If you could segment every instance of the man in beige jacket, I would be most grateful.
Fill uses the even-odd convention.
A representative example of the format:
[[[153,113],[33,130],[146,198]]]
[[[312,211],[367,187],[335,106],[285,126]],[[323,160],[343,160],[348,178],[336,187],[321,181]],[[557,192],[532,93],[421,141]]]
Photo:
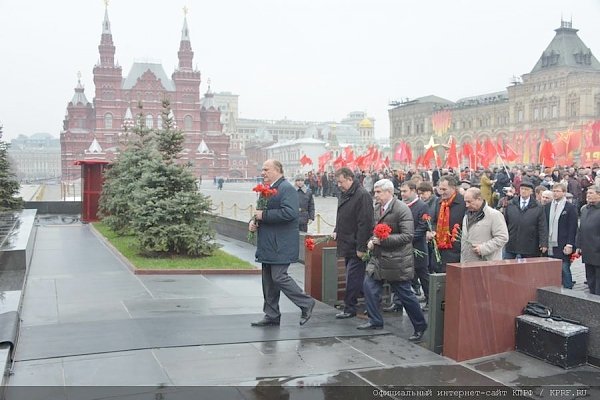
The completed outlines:
[[[476,188],[470,188],[465,193],[464,198],[467,211],[463,220],[460,238],[461,242],[461,262],[477,261],[498,260],[502,260],[502,248],[508,241],[508,230],[504,217],[501,212],[490,207],[482,197],[480,189]]]

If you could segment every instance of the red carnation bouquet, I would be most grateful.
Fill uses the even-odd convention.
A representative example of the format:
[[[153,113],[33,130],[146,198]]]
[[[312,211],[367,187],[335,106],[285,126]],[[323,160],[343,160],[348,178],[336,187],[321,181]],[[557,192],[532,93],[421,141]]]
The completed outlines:
[[[473,246],[473,244],[469,241],[463,237],[463,232],[460,224],[456,223],[453,227],[451,231],[451,243],[460,242],[461,246],[466,245]],[[485,256],[479,256],[484,260],[486,260]]]
[[[259,210],[265,210],[267,206],[269,198],[275,196],[277,193],[277,189],[272,188],[267,184],[257,184],[252,190],[258,194],[259,196],[257,200],[256,209]],[[248,232],[248,241],[253,241],[255,237],[255,232]],[[258,226],[258,222],[254,216],[253,219]]]
[[[388,238],[392,232],[392,228],[388,225],[384,223],[381,223],[376,225],[373,231],[373,235],[379,239],[380,241]],[[371,254],[370,250],[367,250],[367,253],[363,256],[362,260],[367,261],[371,258]]]
[[[437,263],[441,263],[441,257],[435,236],[432,238],[432,242],[434,250],[435,258]],[[431,232],[434,232],[433,227],[432,229],[431,217],[429,214],[425,213],[424,215],[423,213],[422,219],[426,221],[428,226],[428,230]]]
[[[333,238],[330,234],[326,236],[322,237],[316,239],[310,236],[306,236],[305,241],[305,245],[306,249],[310,251],[314,250],[315,246],[321,243],[327,242],[331,240],[333,240]]]

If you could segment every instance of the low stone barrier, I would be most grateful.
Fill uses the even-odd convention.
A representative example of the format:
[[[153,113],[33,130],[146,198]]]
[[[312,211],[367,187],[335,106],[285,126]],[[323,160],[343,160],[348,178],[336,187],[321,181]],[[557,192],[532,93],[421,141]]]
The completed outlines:
[[[600,367],[600,296],[554,286],[552,287],[545,287],[537,289],[537,301],[551,308],[554,314],[570,320],[578,321],[580,324],[589,328],[589,333],[587,351],[589,363]]]

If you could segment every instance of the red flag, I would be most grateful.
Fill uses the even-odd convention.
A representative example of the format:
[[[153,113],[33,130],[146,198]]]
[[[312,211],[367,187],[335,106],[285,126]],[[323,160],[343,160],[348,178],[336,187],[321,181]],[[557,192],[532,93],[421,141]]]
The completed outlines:
[[[436,163],[436,168],[441,168],[442,164],[442,160],[440,155],[439,155],[437,151],[434,150],[435,161]]]
[[[345,166],[345,162],[342,156],[342,154],[340,154],[333,163],[333,165],[336,170]]]
[[[351,147],[352,146],[347,146],[344,150],[346,162],[349,163],[353,163],[354,161],[354,153]]]
[[[469,167],[472,171],[473,170],[477,168],[476,158],[477,159],[476,155],[470,143],[466,142],[462,145],[462,155],[468,159]]]
[[[496,150],[497,154],[500,158],[505,159],[506,157],[505,153],[505,149],[503,140],[504,139],[500,136],[497,137],[496,146]]]
[[[579,150],[581,146],[582,142],[583,134],[581,130],[578,131],[570,132],[569,133],[568,138],[568,142],[566,148],[566,154]]]
[[[312,159],[309,157],[305,155],[303,155],[300,160],[301,167],[302,166],[310,164],[313,164]]]
[[[405,143],[405,148],[406,154],[405,161],[409,164],[413,163],[412,162],[412,151],[410,145],[407,143]]]
[[[359,169],[363,170],[367,170],[368,168],[368,162],[366,154],[360,156],[355,159],[355,165],[358,166]]]
[[[549,167],[555,166],[555,153],[552,144],[548,139],[544,139],[540,149],[539,158],[539,162],[544,166],[551,166]]]
[[[404,142],[400,142],[396,147],[394,154],[394,160],[402,162],[405,161],[406,151],[406,145]]]
[[[318,158],[319,167],[319,171],[323,172],[325,167],[325,165],[331,158],[331,152],[326,152]]]
[[[428,168],[430,165],[431,161],[434,157],[434,149],[435,148],[431,147],[426,150],[426,152],[420,157],[422,157],[421,162],[424,167]]]
[[[484,146],[481,142],[477,141],[476,142],[476,155],[479,161],[479,163],[482,167],[487,168],[489,167],[489,159],[485,151]]]
[[[418,168],[420,165],[421,167],[422,161],[422,155],[418,157],[417,158],[415,162],[415,166]]]
[[[389,170],[390,166],[390,161],[388,156],[386,156],[385,161],[384,159],[383,163]]]
[[[459,163],[457,151],[456,146],[456,142],[452,137],[450,140],[451,142],[450,147],[447,154],[446,161],[446,167],[455,169],[459,168]]]
[[[515,161],[519,156],[508,144],[505,147],[505,155],[504,159],[509,162]]]

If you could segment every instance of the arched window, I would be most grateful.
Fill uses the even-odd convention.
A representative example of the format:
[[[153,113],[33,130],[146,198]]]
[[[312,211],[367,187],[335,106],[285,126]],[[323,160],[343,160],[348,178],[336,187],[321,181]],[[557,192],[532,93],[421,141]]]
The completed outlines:
[[[160,113],[157,117],[157,128],[159,129],[163,129],[163,120],[161,115]]]
[[[106,113],[104,117],[104,128],[107,129],[112,129],[113,125],[113,117],[111,113]]]
[[[147,115],[146,116],[146,127],[150,129],[152,129],[154,125],[153,116],[149,114]]]
[[[187,132],[188,131],[192,130],[193,119],[192,118],[190,115],[186,115],[184,118],[184,128]]]

